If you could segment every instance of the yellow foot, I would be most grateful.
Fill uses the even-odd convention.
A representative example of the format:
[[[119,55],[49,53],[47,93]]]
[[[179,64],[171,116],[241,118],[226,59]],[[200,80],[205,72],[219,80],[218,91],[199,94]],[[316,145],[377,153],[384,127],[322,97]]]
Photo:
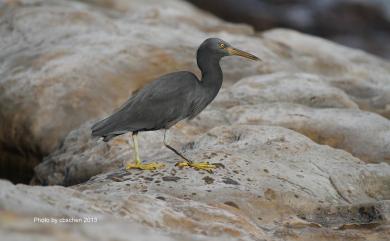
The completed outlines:
[[[147,170],[154,170],[162,168],[165,166],[164,164],[160,163],[152,162],[154,163],[146,163],[144,164],[139,161],[137,163],[137,161],[133,163],[127,163],[125,167],[126,170],[134,169]]]
[[[224,165],[218,164],[211,164],[208,162],[195,162],[181,161],[183,162],[179,162],[174,165],[182,168],[185,167],[189,167],[193,168],[197,170],[204,170],[209,172],[212,173],[215,168],[221,167]]]

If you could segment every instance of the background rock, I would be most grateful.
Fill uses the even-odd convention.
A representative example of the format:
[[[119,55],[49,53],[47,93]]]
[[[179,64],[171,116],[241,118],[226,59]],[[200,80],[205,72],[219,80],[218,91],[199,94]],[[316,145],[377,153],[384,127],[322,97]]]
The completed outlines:
[[[359,107],[389,117],[389,99],[390,93],[389,80],[390,64],[360,51],[350,49],[319,39],[286,30],[273,30],[259,36],[246,26],[227,24],[192,7],[188,3],[176,0],[166,1],[161,7],[159,1],[85,1],[89,3],[66,1],[26,0],[1,4],[0,17],[3,23],[0,28],[1,44],[0,88],[0,114],[2,120],[0,128],[0,162],[3,167],[0,176],[26,182],[32,176],[27,174],[45,156],[54,150],[67,133],[87,121],[102,117],[121,105],[132,92],[147,82],[165,73],[177,70],[193,70],[199,74],[195,61],[196,47],[206,38],[212,36],[221,37],[234,45],[257,55],[263,59],[262,63],[255,63],[237,58],[222,60],[226,86],[246,76],[283,71],[289,73],[304,72],[319,75],[319,78],[346,92]]]
[[[221,92],[211,106],[190,122],[180,124],[177,128],[169,131],[172,141],[178,145],[188,145],[190,139],[216,126],[236,123],[258,125],[256,124],[277,125],[289,128],[302,133],[318,143],[327,145],[347,151],[364,161],[377,163],[390,161],[389,147],[390,143],[390,121],[382,116],[370,112],[360,111],[357,106],[345,92],[320,79],[317,75],[277,73],[277,74],[247,77]],[[96,174],[106,171],[113,167],[120,167],[123,161],[131,158],[131,154],[117,154],[118,150],[130,151],[129,136],[120,137],[107,144],[90,138],[90,122],[81,128],[70,133],[61,147],[46,158],[44,162],[36,167],[37,178],[44,184],[63,184],[68,185],[81,182]],[[142,133],[140,143],[150,149],[146,153],[145,159],[153,159],[163,153],[165,148],[162,144],[163,131]]]
[[[222,111],[228,109],[228,114],[223,114],[228,123],[261,124],[284,126],[304,134],[316,142],[345,150],[367,162],[390,162],[390,121],[382,116],[370,112],[360,111],[353,100],[353,96],[348,96],[343,90],[333,87],[333,83],[314,75],[277,73],[276,74],[248,77],[238,82],[220,94],[213,105]]]
[[[269,47],[282,56],[292,62],[296,68],[303,72],[319,75],[326,81],[332,85],[341,89],[345,92],[358,104],[361,109],[367,110],[378,113],[388,118],[390,117],[389,105],[390,101],[390,81],[388,76],[390,68],[389,62],[384,61],[375,57],[358,50],[353,50],[322,39],[300,34],[293,31],[273,30],[265,32],[263,36],[266,43],[270,43]]]
[[[390,122],[386,119],[378,115],[368,112],[340,109],[313,109],[291,104],[260,104],[251,106],[240,106],[229,110],[232,123],[267,124],[284,126],[302,133],[319,143],[346,150],[362,160],[369,162],[390,162]]]
[[[2,119],[0,129],[0,162],[3,167],[0,177],[17,178],[18,173],[28,172],[46,155],[50,153],[67,133],[86,121],[103,115],[120,105],[133,91],[149,81],[165,73],[178,70],[195,68],[195,49],[204,39],[222,30],[227,34],[254,33],[247,27],[232,26],[198,11],[185,2],[177,1],[166,2],[161,10],[156,3],[150,6],[142,1],[133,1],[127,10],[121,13],[103,9],[95,5],[88,5],[75,1],[31,1],[8,1],[1,5],[0,47],[2,51],[0,55],[0,118]],[[259,65],[250,65],[238,61],[228,64],[226,79],[231,81],[244,75],[258,73]]]
[[[215,102],[211,103],[215,106],[220,106],[226,108],[238,105],[247,105],[259,103],[273,103],[277,102],[290,103],[294,103],[317,108],[345,108],[358,109],[358,105],[353,101],[351,97],[342,90],[329,84],[325,78],[318,75],[303,73],[293,73],[278,72],[267,75],[257,75],[248,77],[239,81],[228,89],[221,92]]]
[[[214,174],[177,169],[173,164],[180,159],[162,145],[163,131],[140,133],[141,154],[143,159],[164,162],[167,168],[156,172],[126,172],[122,170],[123,162],[131,159],[131,151],[128,142],[130,135],[121,136],[106,144],[90,137],[90,122],[68,135],[61,147],[47,157],[36,169],[36,182],[45,184],[78,185],[72,187],[90,193],[108,193],[125,189],[124,193],[153,194],[169,203],[171,197],[219,206],[223,204],[239,210],[241,214],[250,219],[261,234],[253,239],[291,240],[297,235],[303,240],[321,239],[344,240],[386,240],[388,223],[388,210],[390,171],[388,150],[390,123],[388,119],[373,112],[381,112],[376,106],[366,107],[359,100],[360,92],[352,94],[345,89],[352,87],[336,85],[331,67],[317,68],[315,62],[293,57],[284,61],[286,71],[273,70],[273,73],[247,77],[230,86],[226,86],[211,105],[194,120],[181,123],[168,132],[168,141],[192,160],[222,163],[226,168],[216,170]],[[388,81],[385,77],[387,63],[367,55],[325,42],[323,49],[334,48],[346,51],[341,55],[331,52],[332,57],[340,59],[340,69],[338,74],[349,75],[356,87],[368,83],[362,80],[355,82],[359,77],[355,71],[359,69],[356,54],[368,65],[378,63],[375,77],[375,95],[385,96],[378,86],[388,86]],[[292,32],[279,30],[267,33],[272,37],[282,32],[309,41],[306,45],[292,46],[291,51],[297,56],[319,40]],[[318,56],[329,52],[317,48]],[[367,69],[360,69],[368,75],[372,73]],[[271,127],[263,124],[290,128]],[[352,71],[343,73],[342,68]],[[364,111],[359,108],[366,108],[372,112]],[[309,139],[296,132],[306,135]]]
[[[87,194],[74,190],[61,187],[53,187],[47,188],[37,187],[33,189],[28,186],[21,185],[15,186],[5,181],[0,181],[2,189],[0,196],[1,200],[0,207],[9,211],[0,211],[0,232],[5,240],[25,240],[28,233],[28,239],[39,240],[133,240],[169,241],[174,240],[219,240],[212,237],[208,237],[182,232],[170,233],[166,231],[156,230],[159,220],[154,218],[167,219],[178,212],[171,208],[163,208],[163,202],[153,196],[137,195],[119,200],[111,199],[104,199],[99,196]],[[135,214],[130,218],[125,216],[132,208],[147,211],[145,205],[152,205],[159,210],[159,214],[150,216],[150,220],[142,220]],[[118,209],[110,210],[112,205],[117,206]],[[40,222],[37,218],[42,219],[48,219]],[[171,218],[172,226],[175,220]],[[226,240],[233,240],[225,236]],[[72,219],[77,221],[66,221]]]
[[[29,178],[27,174],[17,175],[16,171],[31,168],[44,157],[43,162],[35,167],[34,184],[69,186],[28,186],[0,180],[0,234],[7,239],[72,240],[111,240],[283,240],[387,240],[390,234],[390,168],[389,164],[390,136],[390,63],[358,50],[349,49],[325,40],[282,28],[258,34],[246,26],[228,24],[194,8],[186,2],[176,0],[160,1],[109,1],[103,0],[67,1],[25,0],[2,2],[0,13],[0,101],[1,175]],[[215,101],[195,119],[181,122],[168,132],[168,142],[192,160],[219,163],[221,167],[210,173],[174,167],[178,157],[162,145],[163,131],[140,133],[141,157],[146,160],[163,162],[167,167],[157,171],[123,171],[123,162],[131,160],[132,154],[128,143],[129,133],[106,143],[90,137],[90,127],[95,120],[112,112],[136,89],[161,74],[179,69],[197,70],[194,58],[196,46],[210,35],[220,37],[243,49],[258,55],[264,62],[256,63],[237,58],[227,58],[222,61],[225,79],[223,88]],[[97,217],[97,223],[85,224],[68,223],[59,225],[33,223],[34,217],[67,218]]]
[[[142,133],[140,142],[144,158],[154,152],[153,161],[165,162],[166,167],[161,170],[148,172],[135,170],[127,172],[120,168],[122,161],[131,159],[124,137],[120,137],[110,145],[100,143],[88,148],[81,145],[82,153],[73,153],[75,157],[68,162],[67,180],[77,182],[86,180],[88,173],[84,171],[93,166],[105,173],[92,177],[89,181],[68,188],[58,187],[31,187],[3,183],[0,207],[13,212],[44,213],[71,216],[78,209],[78,216],[101,214],[101,220],[114,217],[136,222],[173,235],[189,236],[195,241],[198,234],[204,239],[211,237],[221,240],[293,240],[296,234],[300,233],[300,240],[309,240],[313,237],[336,240],[353,240],[357,238],[369,240],[385,240],[388,235],[389,215],[388,202],[390,191],[387,187],[390,180],[390,166],[384,163],[378,164],[366,164],[345,151],[337,150],[325,145],[319,145],[297,132],[280,127],[253,125],[231,125],[216,127],[193,139],[181,149],[187,157],[197,161],[205,160],[224,165],[212,174],[206,172],[189,169],[179,169],[173,165],[181,159],[167,149],[155,149],[156,143],[160,141],[155,132]],[[172,130],[172,136],[179,137],[178,131],[186,132],[186,126]],[[101,152],[105,158],[96,159],[90,154]],[[28,211],[35,201],[44,206]],[[93,158],[96,165],[87,165]],[[176,144],[182,138],[169,141]],[[29,198],[18,201],[23,195]],[[65,197],[71,194],[72,200]],[[108,147],[102,150],[101,145]],[[20,205],[27,208],[20,209]]]
[[[274,1],[260,0],[243,0],[239,2],[232,0],[216,0],[212,1],[202,0],[187,0],[200,8],[207,10],[228,21],[240,23],[246,23],[251,25],[258,30],[266,30],[277,27],[285,27],[298,30],[307,33],[321,36],[351,47],[360,48],[378,55],[388,58],[390,57],[390,48],[385,43],[389,41],[390,37],[389,31],[390,27],[390,2],[386,0],[373,0],[369,1],[353,0],[283,0]]]

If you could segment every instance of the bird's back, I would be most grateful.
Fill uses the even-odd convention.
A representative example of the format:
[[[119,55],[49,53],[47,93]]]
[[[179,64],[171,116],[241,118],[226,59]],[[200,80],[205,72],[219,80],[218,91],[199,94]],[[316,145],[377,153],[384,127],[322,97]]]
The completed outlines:
[[[129,132],[155,130],[168,128],[179,121],[188,117],[194,112],[194,101],[196,101],[196,94],[199,90],[199,81],[193,73],[185,71],[181,71],[165,75],[150,83],[138,91],[123,105],[118,110],[108,117],[94,124],[92,128],[92,136],[102,136],[107,141],[113,137]]]

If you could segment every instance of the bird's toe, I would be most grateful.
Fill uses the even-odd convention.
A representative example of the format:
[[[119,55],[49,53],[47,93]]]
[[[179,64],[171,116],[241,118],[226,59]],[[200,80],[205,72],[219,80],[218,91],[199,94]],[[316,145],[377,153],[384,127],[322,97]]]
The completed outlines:
[[[159,169],[164,167],[166,166],[162,163],[153,162],[151,163],[143,163],[135,162],[133,163],[128,163],[125,165],[125,169],[128,170],[134,169],[145,170],[154,170]]]
[[[208,172],[212,173],[215,168],[219,168],[221,166],[219,165],[207,162],[193,162],[183,161],[181,162],[176,163],[176,166],[181,167],[179,168],[189,167],[193,168],[197,170],[204,170]]]

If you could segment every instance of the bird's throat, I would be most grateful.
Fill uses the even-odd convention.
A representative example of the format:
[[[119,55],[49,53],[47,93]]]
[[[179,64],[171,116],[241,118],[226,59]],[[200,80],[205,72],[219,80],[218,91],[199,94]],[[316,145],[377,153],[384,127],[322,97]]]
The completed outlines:
[[[223,74],[220,65],[220,58],[209,56],[207,56],[201,59],[198,58],[198,65],[202,73],[202,77],[200,81],[200,83],[202,86],[206,91],[210,91],[214,96],[213,95],[214,98],[217,94],[222,85],[223,79]]]

